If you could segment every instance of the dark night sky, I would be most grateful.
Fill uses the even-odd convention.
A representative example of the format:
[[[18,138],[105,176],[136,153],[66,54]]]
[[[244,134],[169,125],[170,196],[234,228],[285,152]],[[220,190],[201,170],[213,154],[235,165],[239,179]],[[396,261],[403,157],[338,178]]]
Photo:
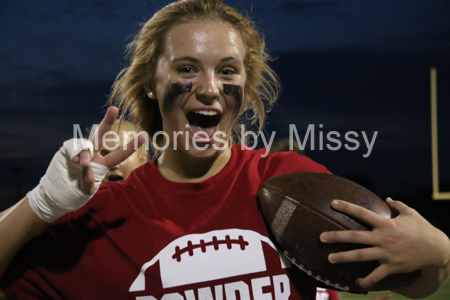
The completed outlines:
[[[310,123],[316,128],[316,150],[307,150],[306,154],[326,166],[335,174],[361,180],[381,196],[394,196],[419,209],[428,217],[448,209],[449,201],[437,203],[430,200],[431,174],[430,95],[429,70],[432,65],[438,69],[439,124],[441,189],[450,191],[450,122],[447,118],[450,112],[450,1],[446,0],[328,0],[268,1],[224,1],[247,13],[266,36],[267,46],[276,60],[273,64],[282,80],[283,92],[279,103],[269,115],[266,132],[276,131],[276,138],[289,136],[289,124],[295,124],[301,139]],[[39,1],[25,0],[0,3],[0,169],[1,210],[10,205],[37,184],[53,154],[64,140],[71,138],[73,123],[85,127],[100,122],[110,85],[123,65],[123,53],[130,36],[139,30],[138,23],[144,21],[169,1]],[[359,150],[318,150],[319,130],[325,135],[332,130],[343,134],[349,131],[358,132]],[[370,137],[379,131],[369,158],[364,158],[367,148],[361,135],[362,130]]]

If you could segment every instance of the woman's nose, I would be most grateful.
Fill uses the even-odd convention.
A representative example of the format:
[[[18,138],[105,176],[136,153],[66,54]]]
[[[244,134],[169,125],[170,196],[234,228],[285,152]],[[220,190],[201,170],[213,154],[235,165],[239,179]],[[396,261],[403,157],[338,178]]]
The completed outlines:
[[[221,85],[219,81],[213,72],[203,74],[203,78],[201,79],[201,83],[197,91],[197,99],[209,105],[210,104],[219,98],[220,94],[220,87]]]

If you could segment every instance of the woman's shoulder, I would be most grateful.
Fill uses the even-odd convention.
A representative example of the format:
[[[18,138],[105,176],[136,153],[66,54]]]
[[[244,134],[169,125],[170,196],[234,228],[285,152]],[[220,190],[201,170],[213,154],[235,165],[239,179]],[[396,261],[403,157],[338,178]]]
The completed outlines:
[[[254,164],[256,163],[259,169],[267,171],[272,170],[278,170],[278,172],[287,172],[291,173],[296,172],[317,172],[330,173],[326,168],[326,167],[316,162],[310,158],[291,151],[270,152],[268,149],[264,148],[256,150],[252,150],[244,145],[236,145],[234,151],[238,154],[237,157],[241,157],[241,161],[247,161]]]
[[[240,178],[244,180],[248,180],[250,184],[256,185],[258,190],[262,185],[263,183],[269,179],[280,175],[304,172],[313,172],[330,173],[324,166],[305,156],[296,153],[292,151],[270,153],[267,149],[252,150],[243,146],[237,145],[233,147],[233,152],[234,160],[232,164],[234,170],[239,173]]]

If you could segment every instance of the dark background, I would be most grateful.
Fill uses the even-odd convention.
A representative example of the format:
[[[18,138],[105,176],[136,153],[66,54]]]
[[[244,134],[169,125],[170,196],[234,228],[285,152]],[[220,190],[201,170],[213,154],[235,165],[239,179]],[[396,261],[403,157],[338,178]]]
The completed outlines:
[[[436,66],[438,75],[440,191],[450,191],[450,53],[450,0],[349,0],[255,1],[224,1],[248,14],[265,35],[268,48],[276,59],[272,64],[282,80],[283,92],[280,101],[269,115],[266,135],[276,130],[276,138],[289,137],[289,124],[295,124],[302,140],[309,124],[314,124],[316,131],[315,151],[308,143],[305,154],[328,167],[333,173],[356,180],[383,197],[390,196],[401,200],[418,210],[434,224],[448,233],[450,224],[447,220],[450,201],[431,201],[430,67]],[[0,209],[8,208],[38,183],[54,153],[63,141],[72,137],[74,123],[84,128],[100,121],[105,110],[106,96],[115,77],[124,65],[123,53],[130,36],[139,30],[138,22],[143,22],[169,1],[36,1],[0,2],[0,190],[1,194]],[[318,149],[319,130],[325,135],[330,131],[345,132],[354,131],[359,133],[360,148],[353,151],[342,148],[336,151]],[[362,157],[368,151],[360,134],[363,130],[370,137],[379,131],[370,157]]]

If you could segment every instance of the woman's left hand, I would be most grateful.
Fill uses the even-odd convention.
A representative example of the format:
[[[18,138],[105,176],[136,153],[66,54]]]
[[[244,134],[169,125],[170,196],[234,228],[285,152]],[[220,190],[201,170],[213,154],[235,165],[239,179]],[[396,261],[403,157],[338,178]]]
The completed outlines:
[[[416,211],[399,201],[394,201],[389,198],[385,201],[391,208],[399,213],[397,217],[388,219],[360,206],[343,201],[336,200],[332,202],[332,207],[341,212],[356,218],[372,227],[373,231],[341,231],[325,232],[321,234],[321,241],[325,243],[332,243],[339,242],[372,245],[373,247],[330,254],[329,259],[330,263],[341,263],[379,260],[380,266],[364,278],[360,278],[356,281],[362,288],[367,288],[391,274],[411,272],[417,270],[422,270],[422,278],[426,269],[447,269],[440,278],[435,281],[444,280],[448,275],[448,266],[450,258],[450,242],[447,236],[441,231],[433,226]],[[427,284],[431,281],[426,279]],[[435,271],[430,273],[437,274]]]

